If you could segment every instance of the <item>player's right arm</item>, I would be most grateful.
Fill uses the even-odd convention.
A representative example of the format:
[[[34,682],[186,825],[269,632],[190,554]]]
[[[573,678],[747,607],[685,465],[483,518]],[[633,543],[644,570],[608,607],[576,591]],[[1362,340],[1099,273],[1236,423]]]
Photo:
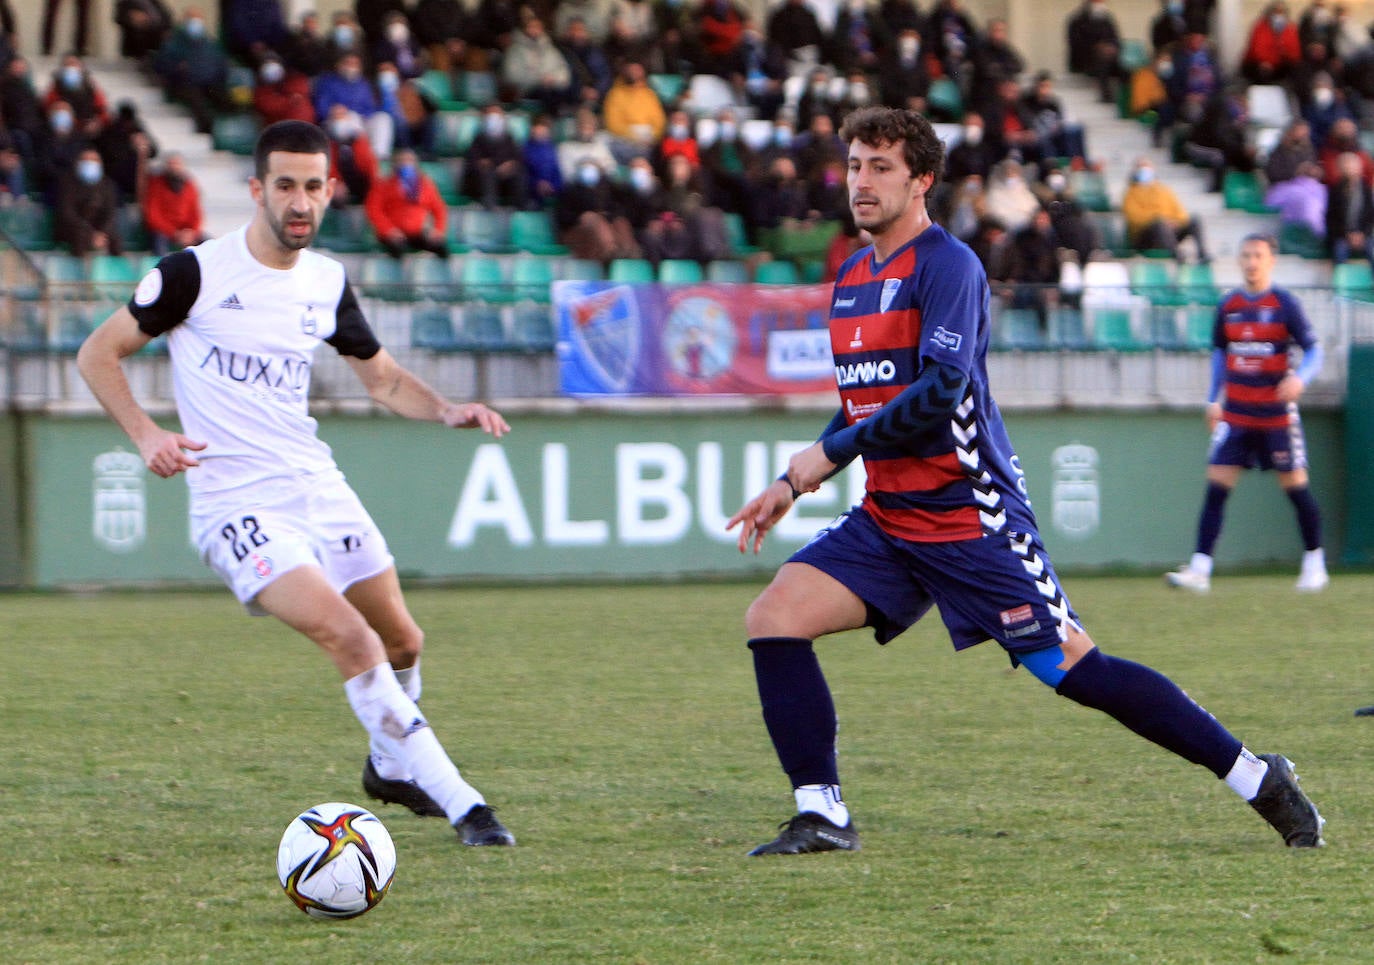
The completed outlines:
[[[165,479],[200,464],[185,450],[200,451],[207,445],[163,428],[156,424],[134,397],[122,365],[122,360],[143,348],[152,339],[142,331],[127,306],[121,306],[84,341],[77,355],[78,369],[100,404],[137,447],[148,469]]]

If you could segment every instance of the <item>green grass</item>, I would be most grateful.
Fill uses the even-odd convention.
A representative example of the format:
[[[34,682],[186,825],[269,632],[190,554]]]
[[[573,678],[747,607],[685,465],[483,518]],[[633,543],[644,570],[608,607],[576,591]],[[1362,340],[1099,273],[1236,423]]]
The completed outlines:
[[[1374,722],[1350,714],[1374,699],[1373,594],[1369,575],[1340,576],[1322,597],[1297,598],[1289,576],[1220,578],[1210,598],[1169,593],[1156,578],[1070,579],[1067,590],[1102,648],[1166,671],[1256,750],[1289,754],[1328,821],[1327,849],[1294,853],[1218,780],[1138,740],[1109,719],[1053,696],[989,645],[955,656],[934,618],[882,649],[858,632],[819,644],[841,715],[842,776],[865,843],[862,853],[764,859],[743,856],[791,813],[791,799],[760,720],[740,616],[757,587],[739,585],[413,590],[408,599],[427,633],[424,706],[441,739],[521,840],[516,850],[463,850],[444,823],[380,809],[399,849],[398,877],[385,903],[360,920],[333,924],[306,919],[280,893],[273,870],[277,837],[293,815],[321,800],[362,800],[358,780],[366,745],[328,661],[275,622],[245,618],[225,593],[0,596],[4,665],[0,705],[0,822],[5,850],[0,959],[7,962],[649,963],[704,962],[1349,962],[1374,960],[1370,875]]]

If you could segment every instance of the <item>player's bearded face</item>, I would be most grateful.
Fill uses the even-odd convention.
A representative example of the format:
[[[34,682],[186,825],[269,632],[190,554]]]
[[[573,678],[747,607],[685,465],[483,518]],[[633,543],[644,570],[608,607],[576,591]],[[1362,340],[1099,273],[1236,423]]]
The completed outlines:
[[[912,192],[913,179],[899,144],[876,148],[856,140],[851,145],[849,158],[848,179],[851,212],[857,226],[879,236],[904,216],[915,199]]]
[[[265,219],[277,242],[286,250],[299,250],[309,247],[313,242],[332,193],[328,177],[328,158],[322,154],[291,154],[274,151],[269,157],[269,169],[262,183],[262,203]]]

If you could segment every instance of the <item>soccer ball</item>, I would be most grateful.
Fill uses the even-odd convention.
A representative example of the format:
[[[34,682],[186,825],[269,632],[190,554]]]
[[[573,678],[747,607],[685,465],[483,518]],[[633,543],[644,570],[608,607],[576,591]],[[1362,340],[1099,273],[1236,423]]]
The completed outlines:
[[[311,807],[291,821],[281,838],[277,856],[278,879],[287,896],[306,914],[315,918],[346,919],[361,915],[382,901],[392,883],[396,864],[395,846],[387,830],[371,812],[353,804],[334,802]]]

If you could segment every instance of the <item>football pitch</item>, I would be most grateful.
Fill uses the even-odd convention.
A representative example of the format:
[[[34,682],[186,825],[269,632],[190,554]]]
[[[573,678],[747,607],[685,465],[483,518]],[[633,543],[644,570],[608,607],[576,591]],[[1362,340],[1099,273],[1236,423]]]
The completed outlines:
[[[411,589],[408,601],[427,634],[423,706],[442,741],[520,840],[517,849],[464,849],[444,822],[379,807],[399,850],[396,881],[382,905],[354,922],[308,920],[279,891],[273,861],[285,824],[306,806],[337,799],[370,806],[358,784],[367,745],[331,665],[307,643],[272,621],[245,617],[225,592],[0,596],[5,662],[0,700],[0,825],[5,831],[0,961],[20,963],[728,963],[1373,961],[1374,721],[1351,713],[1374,700],[1374,576],[1341,574],[1322,596],[1298,597],[1289,575],[1219,578],[1208,598],[1169,592],[1158,578],[1068,578],[1065,588],[1102,649],[1167,672],[1256,751],[1288,754],[1327,821],[1326,849],[1289,852],[1276,833],[1212,775],[1146,744],[1106,717],[1055,696],[989,644],[955,656],[934,616],[884,649],[856,632],[817,645],[840,711],[841,777],[864,842],[861,853],[747,859],[793,808],[760,717],[741,616],[757,584]]]

